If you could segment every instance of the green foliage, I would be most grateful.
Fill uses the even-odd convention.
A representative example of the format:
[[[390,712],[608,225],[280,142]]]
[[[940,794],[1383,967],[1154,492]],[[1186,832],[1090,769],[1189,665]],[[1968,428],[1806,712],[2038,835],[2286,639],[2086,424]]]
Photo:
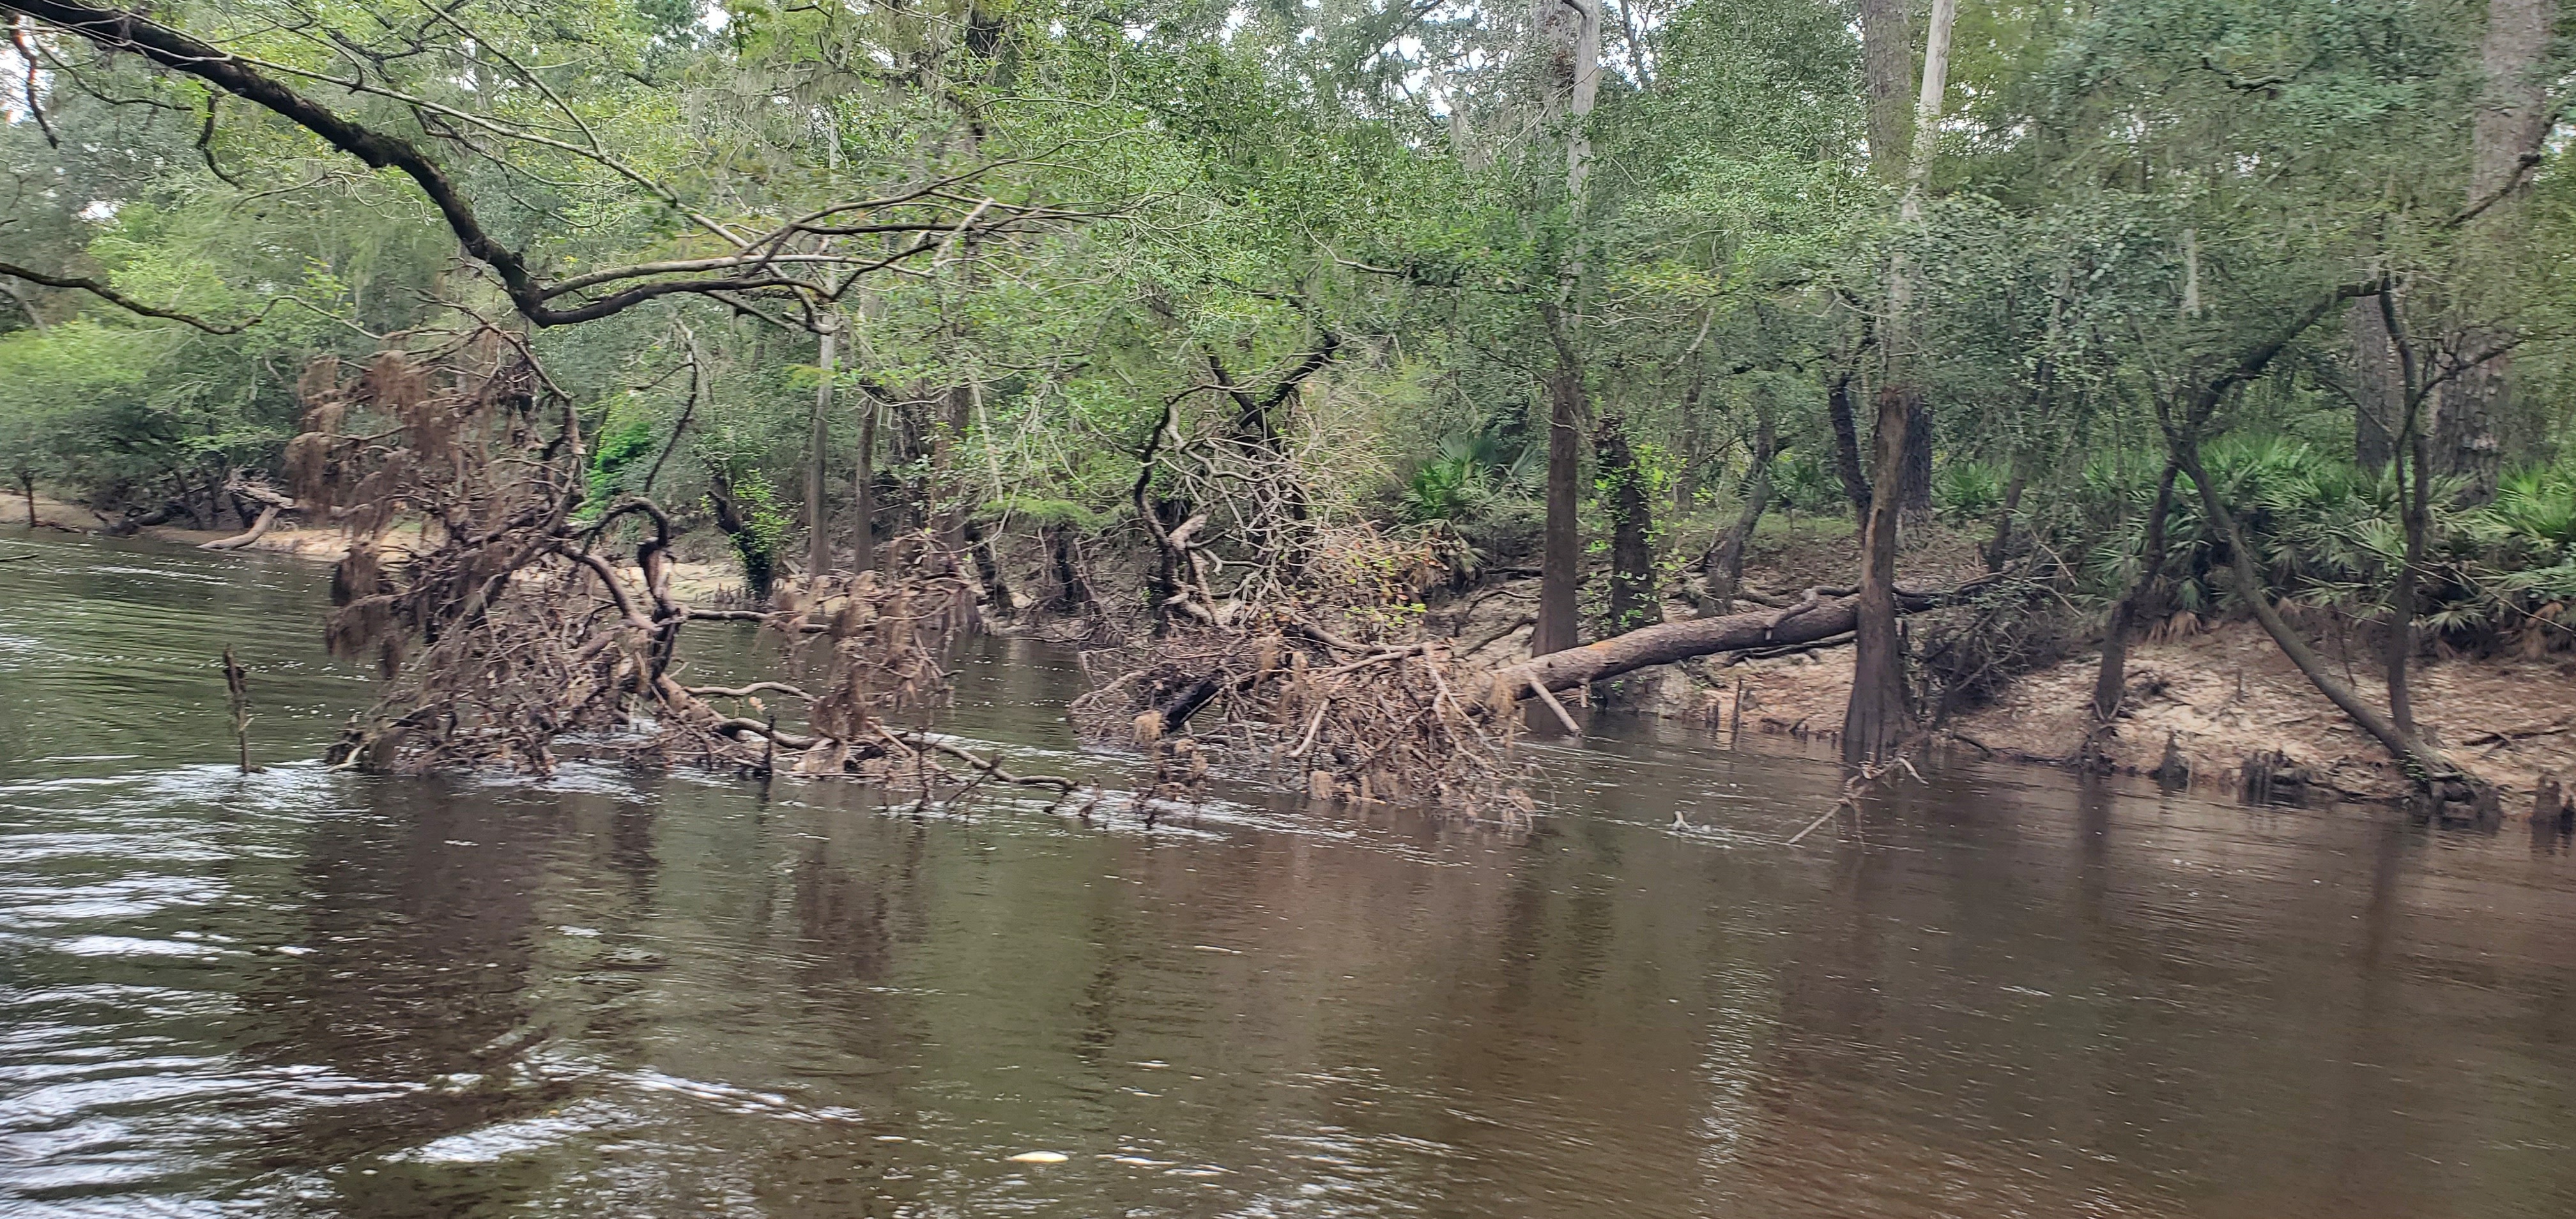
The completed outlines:
[[[1527,449],[1506,460],[1500,439],[1491,430],[1441,438],[1433,456],[1422,464],[1407,482],[1402,501],[1402,518],[1411,523],[1469,520],[1502,495],[1528,492],[1535,470]]]
[[[2526,464],[2575,439],[2576,197],[2553,148],[2506,225],[2457,226],[2485,72],[2475,7],[2328,3],[1971,7],[1961,14],[1948,107],[1920,207],[1899,211],[1890,150],[1867,147],[1867,95],[1850,7],[1807,0],[1688,0],[1609,25],[1583,198],[1568,193],[1569,118],[1523,11],[1131,2],[1110,16],[1071,6],[728,7],[717,31],[694,0],[582,0],[540,9],[469,0],[444,23],[385,25],[364,11],[211,0],[161,17],[291,73],[369,65],[372,92],[318,89],[339,112],[427,147],[501,241],[555,280],[609,266],[705,258],[769,217],[813,214],[894,184],[953,174],[960,200],[1061,205],[1082,219],[978,239],[863,232],[778,245],[796,258],[840,240],[901,259],[804,299],[667,297],[587,325],[513,330],[598,433],[585,479],[594,506],[622,495],[665,443],[670,502],[742,505],[736,548],[771,572],[792,531],[777,489],[800,485],[817,363],[802,307],[847,323],[823,453],[831,517],[848,495],[859,403],[877,411],[881,510],[913,524],[968,504],[1005,529],[1068,527],[1120,539],[1144,436],[1160,437],[1152,494],[1223,501],[1205,455],[1248,444],[1245,403],[1278,394],[1267,440],[1292,451],[1302,509],[1321,521],[1419,522],[1471,555],[1516,556],[1535,546],[1552,379],[1577,377],[1590,418],[1624,417],[1652,505],[1723,498],[1764,420],[1784,446],[1770,476],[1774,502],[1831,521],[1849,516],[1822,405],[1835,384],[1857,400],[1905,375],[1934,403],[1937,510],[1960,526],[1992,518],[2009,469],[2025,479],[2016,525],[2080,567],[2069,596],[2108,597],[2136,575],[2168,415],[2258,338],[2365,269],[2394,276],[2427,343],[2460,320],[2519,332],[2497,445]],[[511,309],[410,182],[372,172],[255,106],[228,101],[205,139],[203,88],[63,35],[58,50],[91,88],[58,87],[47,111],[63,142],[0,121],[0,259],[103,278],[131,297],[225,322],[269,311],[245,333],[215,336],[53,289],[0,301],[0,460],[102,501],[150,502],[242,466],[273,467],[302,410],[291,386],[316,356],[362,362],[381,344],[442,351]],[[2352,346],[2331,312],[2218,404],[2205,452],[2274,593],[2363,615],[2383,600],[2400,540],[2393,485],[2350,464]],[[2543,611],[2566,587],[2576,500],[2566,465],[2519,471],[2480,509],[2438,487],[2431,616],[2467,634]],[[2224,553],[2185,486],[2166,555],[2189,607],[2225,605]],[[1912,277],[1904,349],[1884,329],[1893,267]],[[1238,559],[1253,530],[1220,518],[1203,535]]]
[[[1838,476],[1830,467],[1824,454],[1802,450],[1792,450],[1780,456],[1774,463],[1771,474],[1771,490],[1775,503],[1792,510],[1823,514],[1843,510],[1846,498]]]
[[[2563,554],[2576,549],[2576,469],[2561,467],[2531,467],[2504,475],[2497,495],[2486,515],[2509,541],[2525,544],[2544,554],[2553,548]]]
[[[608,425],[597,438],[587,474],[587,492],[583,511],[594,515],[609,506],[626,487],[626,476],[631,468],[640,468],[656,449],[657,431],[654,419],[638,413],[612,413]]]
[[[1934,475],[1932,496],[1937,515],[1954,524],[1969,524],[1990,519],[2003,504],[2004,490],[2002,479],[1993,467],[1975,461],[1955,461],[1945,465]]]
[[[725,475],[741,526],[727,536],[744,570],[747,587],[755,598],[767,598],[795,529],[795,520],[786,506],[781,503],[775,486],[766,474],[752,467]]]

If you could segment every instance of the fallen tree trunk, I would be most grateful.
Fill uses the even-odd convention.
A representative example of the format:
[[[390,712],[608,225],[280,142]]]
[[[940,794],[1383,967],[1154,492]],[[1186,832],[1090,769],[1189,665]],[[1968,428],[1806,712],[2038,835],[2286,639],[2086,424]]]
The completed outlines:
[[[271,530],[279,516],[286,509],[276,504],[267,504],[262,507],[256,520],[247,531],[239,535],[201,543],[198,549],[210,551],[223,551],[241,549],[258,541]]]
[[[225,551],[243,548],[256,542],[271,530],[282,513],[300,511],[300,506],[293,498],[266,485],[256,476],[246,477],[237,471],[222,489],[239,499],[257,503],[262,506],[256,519],[243,534],[199,544],[199,550]]]
[[[1497,672],[1493,678],[1497,699],[1518,699],[1533,683],[1559,690],[1628,673],[1641,668],[1717,653],[1765,647],[1813,643],[1854,631],[1857,617],[1857,597],[1825,597],[1816,589],[1807,599],[1789,607],[1649,626],[1567,651],[1552,653]],[[1941,599],[1931,594],[1899,590],[1896,597],[1900,612],[1928,609]]]

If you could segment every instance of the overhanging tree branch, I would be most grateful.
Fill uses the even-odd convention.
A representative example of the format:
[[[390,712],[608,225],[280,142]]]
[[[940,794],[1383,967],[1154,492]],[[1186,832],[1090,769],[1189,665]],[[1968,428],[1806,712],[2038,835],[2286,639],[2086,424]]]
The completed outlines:
[[[147,305],[126,296],[103,281],[94,278],[52,275],[0,261],[0,274],[48,287],[86,291],[130,312],[145,316],[180,322],[211,335],[230,335],[239,333],[263,319],[278,302],[274,300],[257,314],[239,323],[214,323],[189,314]]]
[[[166,70],[188,76],[275,114],[373,168],[400,171],[426,195],[469,257],[489,267],[516,310],[533,324],[550,327],[600,319],[664,296],[691,294],[723,298],[740,294],[786,294],[808,299],[838,295],[832,286],[780,274],[779,263],[831,263],[858,273],[889,268],[935,245],[926,241],[890,254],[841,253],[828,248],[788,251],[790,242],[895,233],[949,234],[971,227],[976,234],[1009,231],[1034,222],[1072,218],[1042,207],[1000,205],[981,199],[962,225],[951,216],[904,218],[859,225],[822,223],[828,218],[899,206],[936,206],[952,202],[945,188],[987,171],[984,167],[882,199],[832,205],[749,240],[727,234],[739,252],[718,258],[638,264],[549,285],[513,250],[485,228],[473,205],[441,166],[413,142],[371,129],[309,98],[261,69],[265,66],[135,12],[99,7],[76,0],[0,0],[0,14],[22,16],[61,29],[107,51],[135,53]],[[475,117],[363,83],[328,78],[334,83],[489,127]],[[576,288],[649,279],[579,303],[557,303]],[[601,160],[600,153],[544,137],[502,130],[506,137],[528,139]],[[132,304],[87,281],[56,286],[84,287],[129,308]],[[644,183],[667,203],[678,206],[667,190]],[[137,309],[145,314],[195,322],[163,311]]]

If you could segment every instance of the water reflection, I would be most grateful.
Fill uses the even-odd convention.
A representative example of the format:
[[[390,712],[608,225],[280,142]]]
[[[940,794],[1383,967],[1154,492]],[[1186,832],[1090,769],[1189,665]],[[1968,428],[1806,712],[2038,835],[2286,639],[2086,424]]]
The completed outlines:
[[[918,819],[857,789],[572,771],[556,783],[368,780],[296,765],[232,775],[209,641],[253,659],[270,757],[308,757],[367,689],[309,652],[318,589],[303,569],[37,538],[47,557],[0,571],[0,1001],[0,1188],[14,1213],[502,1214],[1777,1215],[2559,1215],[2576,1209],[2569,1117],[2576,868],[2555,836],[2464,835],[2348,812],[2249,811],[2024,772],[1954,768],[1791,852],[1770,846],[1832,799],[1835,774],[1813,759],[1723,750],[1659,724],[1556,756],[1563,812],[1514,830],[1381,809],[1354,813],[1231,794],[1192,821],[1087,828],[1024,806]],[[1076,752],[1053,714],[1073,676],[1056,653],[1004,641],[970,658],[961,704],[940,725],[1053,768],[1115,774],[1123,762]]]

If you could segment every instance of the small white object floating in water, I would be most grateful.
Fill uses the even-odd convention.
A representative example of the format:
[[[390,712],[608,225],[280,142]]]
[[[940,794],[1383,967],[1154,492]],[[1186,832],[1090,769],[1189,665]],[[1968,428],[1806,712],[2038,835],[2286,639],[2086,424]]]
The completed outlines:
[[[1011,1162],[1038,1164],[1054,1164],[1066,1162],[1069,1156],[1053,1151],[1034,1150],[1013,1155],[1007,1158]]]

